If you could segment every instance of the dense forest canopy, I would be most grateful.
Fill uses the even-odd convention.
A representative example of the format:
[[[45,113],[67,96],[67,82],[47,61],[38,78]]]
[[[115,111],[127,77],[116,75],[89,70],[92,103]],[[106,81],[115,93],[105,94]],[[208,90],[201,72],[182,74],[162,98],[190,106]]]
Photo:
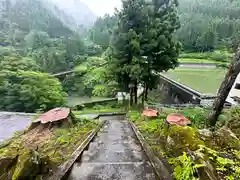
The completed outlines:
[[[178,13],[180,20],[181,24],[181,28],[176,32],[175,37],[181,42],[183,46],[183,50],[188,51],[212,51],[216,49],[228,48],[230,49],[238,44],[240,25],[240,6],[239,1],[221,0],[179,0]],[[116,22],[116,16],[111,16],[107,15],[104,17],[97,19],[91,32],[91,38],[96,43],[100,45],[106,46],[106,39],[109,39],[111,33],[115,23],[111,23],[114,21]]]
[[[206,51],[213,50],[217,48],[232,48],[237,44],[236,40],[239,39],[240,21],[240,1],[218,0],[180,0],[178,9],[181,23],[181,27],[176,36],[181,42],[183,44],[184,50],[193,51]]]

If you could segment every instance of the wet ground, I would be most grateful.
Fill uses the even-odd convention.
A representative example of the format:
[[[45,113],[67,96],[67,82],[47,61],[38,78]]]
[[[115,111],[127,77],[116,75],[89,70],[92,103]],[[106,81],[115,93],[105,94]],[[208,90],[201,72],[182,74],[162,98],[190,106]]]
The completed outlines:
[[[102,117],[101,119],[107,120],[107,122],[103,128],[98,133],[94,140],[90,144],[88,150],[84,151],[79,162],[75,163],[68,179],[71,180],[154,180],[156,179],[151,165],[133,131],[128,121],[124,120],[123,116],[113,116],[109,117]]]
[[[12,137],[16,131],[21,131],[28,127],[31,123],[32,119],[33,119],[34,115],[30,114],[14,113],[0,112],[0,143]]]

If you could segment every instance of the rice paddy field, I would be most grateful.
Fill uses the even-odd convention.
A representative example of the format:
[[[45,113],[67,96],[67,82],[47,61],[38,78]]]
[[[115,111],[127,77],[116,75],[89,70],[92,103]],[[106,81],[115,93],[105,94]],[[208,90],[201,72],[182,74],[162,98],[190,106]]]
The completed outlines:
[[[222,68],[210,69],[201,69],[193,68],[195,69],[181,68],[176,68],[175,70],[171,70],[163,74],[174,80],[183,84],[193,89],[205,94],[216,94],[224,78],[226,71],[227,70]]]

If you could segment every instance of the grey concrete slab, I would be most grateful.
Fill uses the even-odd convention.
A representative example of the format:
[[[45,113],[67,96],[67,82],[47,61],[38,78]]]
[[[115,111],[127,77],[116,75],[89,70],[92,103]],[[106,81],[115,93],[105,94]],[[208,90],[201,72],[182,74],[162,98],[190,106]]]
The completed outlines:
[[[23,114],[18,113],[14,114],[15,113],[0,112],[0,143],[12,137],[16,131],[21,131],[26,129],[31,123],[34,117],[34,115],[33,114],[27,115],[29,114]]]

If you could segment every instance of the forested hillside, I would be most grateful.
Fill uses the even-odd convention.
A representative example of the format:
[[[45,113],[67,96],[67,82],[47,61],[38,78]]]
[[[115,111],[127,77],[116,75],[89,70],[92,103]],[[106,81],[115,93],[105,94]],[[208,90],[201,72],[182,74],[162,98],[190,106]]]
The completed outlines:
[[[206,51],[213,50],[217,48],[232,47],[237,44],[237,39],[239,39],[240,21],[240,1],[218,0],[180,0],[178,9],[181,23],[181,28],[177,33],[177,37],[181,42],[183,44],[184,50],[193,51]]]
[[[37,29],[38,30],[47,32],[50,36],[55,37],[66,35],[71,33],[70,27],[68,26],[70,23],[67,16],[53,5],[48,4],[48,6],[39,0],[24,0],[12,1],[8,0],[2,2],[1,8],[3,23],[4,26],[1,25],[2,29],[9,32],[10,30],[14,34],[18,30],[24,33],[28,32],[33,29]],[[54,11],[51,10],[54,9]]]
[[[0,110],[35,112],[38,109],[46,110],[56,105],[59,106],[64,103],[66,95],[63,91],[61,84],[58,80],[45,73],[52,74],[73,69],[76,66],[86,61],[88,56],[99,55],[102,51],[100,46],[95,44],[91,41],[84,37],[82,33],[87,31],[84,25],[80,26],[72,16],[66,13],[51,2],[43,0],[2,0],[0,6],[1,9],[0,14],[0,91],[1,93],[0,98],[2,102]]]
[[[102,48],[105,49],[109,46],[110,38],[112,34],[112,31],[117,21],[117,16],[113,15],[113,17],[107,14],[103,17],[99,17],[95,22],[93,28],[90,29],[89,34],[90,39],[95,43],[99,45],[101,45]]]
[[[240,1],[218,0],[179,0],[178,13],[180,19],[181,27],[176,33],[175,36],[182,43],[184,51],[198,51],[196,52],[212,51],[216,49],[220,49],[229,48],[235,47],[240,36],[239,32],[240,28]],[[117,20],[116,17],[107,15],[97,19],[91,32],[91,39],[96,43],[100,45],[106,46],[114,25]]]

